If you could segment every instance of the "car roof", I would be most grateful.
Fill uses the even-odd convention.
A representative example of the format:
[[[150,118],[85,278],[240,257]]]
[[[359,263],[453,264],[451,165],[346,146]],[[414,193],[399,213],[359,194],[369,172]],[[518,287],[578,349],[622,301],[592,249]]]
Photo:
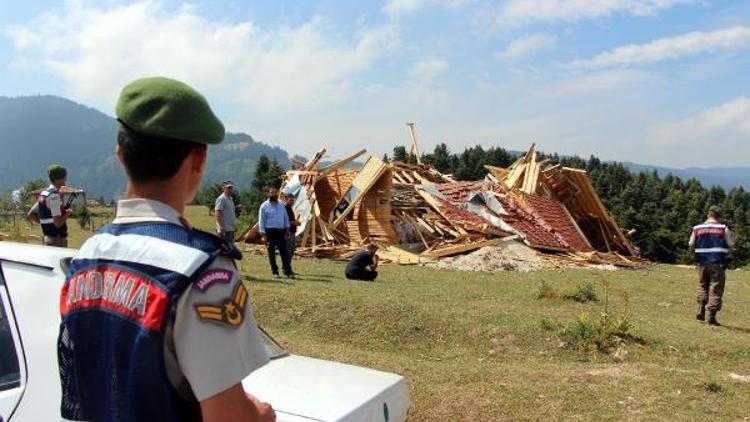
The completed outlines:
[[[60,264],[63,259],[74,257],[76,250],[72,249],[52,247],[45,246],[4,241],[0,241],[0,261],[10,261],[45,267],[60,268]]]

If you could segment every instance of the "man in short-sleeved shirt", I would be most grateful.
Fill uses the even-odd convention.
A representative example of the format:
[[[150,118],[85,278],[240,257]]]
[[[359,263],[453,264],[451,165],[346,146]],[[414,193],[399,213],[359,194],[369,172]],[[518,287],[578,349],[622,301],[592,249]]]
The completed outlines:
[[[347,264],[345,271],[345,278],[353,280],[374,281],[378,274],[376,270],[378,265],[377,246],[373,244],[369,244],[366,250],[356,253]]]
[[[48,169],[48,176],[51,183],[46,189],[41,192],[35,205],[30,211],[28,215],[30,220],[41,223],[42,228],[44,245],[48,246],[67,247],[68,228],[66,223],[72,214],[71,210],[64,206],[60,192],[61,188],[66,185],[67,170],[63,167],[59,165],[51,165]]]
[[[58,351],[62,391],[61,416],[66,421],[170,422],[187,421],[275,421],[274,409],[243,391],[242,380],[269,360],[253,314],[248,293],[238,275],[233,260],[241,258],[238,250],[217,236],[192,229],[182,215],[199,188],[207,157],[207,144],[221,143],[225,130],[202,95],[179,81],[158,77],[138,80],[123,88],[116,110],[119,126],[116,155],[125,168],[127,179],[126,199],[118,202],[116,219],[85,242],[71,262],[61,296],[61,317]]]
[[[234,191],[234,184],[230,180],[223,183],[223,193],[217,197],[214,207],[217,231],[218,236],[221,237],[231,243],[233,243],[236,230],[236,220],[235,205],[232,198],[232,195]]]

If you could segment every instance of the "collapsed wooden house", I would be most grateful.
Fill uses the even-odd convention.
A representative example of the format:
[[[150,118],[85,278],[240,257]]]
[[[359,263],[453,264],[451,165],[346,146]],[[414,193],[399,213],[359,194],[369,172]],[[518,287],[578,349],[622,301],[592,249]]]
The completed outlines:
[[[552,165],[537,160],[536,150],[534,146],[509,168],[487,166],[488,174],[486,180],[474,182],[457,181],[425,164],[398,162],[387,163],[372,155],[357,169],[346,167],[366,153],[365,149],[325,167],[318,167],[326,152],[325,147],[299,169],[287,171],[281,193],[296,197],[294,208],[300,222],[297,232],[299,255],[337,258],[344,258],[368,242],[381,244],[381,256],[388,260],[401,263],[414,263],[468,252],[514,239],[540,251],[566,254],[601,262],[629,262],[638,255],[638,251],[603,205],[585,171]],[[245,240],[254,240],[252,233]]]

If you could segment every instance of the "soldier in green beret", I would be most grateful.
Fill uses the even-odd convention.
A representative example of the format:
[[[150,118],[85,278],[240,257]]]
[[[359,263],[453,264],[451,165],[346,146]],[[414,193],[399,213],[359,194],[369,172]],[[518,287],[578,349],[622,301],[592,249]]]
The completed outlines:
[[[62,201],[63,196],[61,190],[66,185],[67,171],[64,167],[57,164],[52,164],[48,169],[47,173],[51,184],[45,189],[40,192],[36,203],[29,212],[27,216],[31,221],[40,223],[43,235],[43,244],[47,246],[68,247],[68,234],[67,221],[73,212]]]
[[[63,399],[61,410],[63,420],[78,421],[118,420],[123,422],[150,421],[274,421],[276,416],[271,406],[246,393],[241,383],[249,374],[268,362],[269,358],[245,288],[233,260],[242,258],[238,250],[220,237],[192,229],[183,216],[186,205],[194,199],[206,166],[207,145],[223,142],[224,127],[201,94],[182,82],[160,77],[136,80],[123,88],[115,110],[119,125],[116,154],[127,175],[126,199],[119,201],[114,221],[87,240],[71,262],[63,292],[62,319],[58,348]]]

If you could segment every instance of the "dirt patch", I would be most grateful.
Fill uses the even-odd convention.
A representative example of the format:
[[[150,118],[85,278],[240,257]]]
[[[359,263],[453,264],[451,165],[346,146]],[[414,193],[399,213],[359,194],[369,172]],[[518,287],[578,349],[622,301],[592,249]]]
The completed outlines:
[[[618,270],[617,266],[602,264],[584,264],[580,262],[538,252],[522,243],[517,241],[508,241],[496,246],[488,246],[468,254],[443,258],[437,261],[424,263],[423,265],[434,268],[463,271],[495,272],[500,271],[514,271],[527,272],[544,269],[567,268],[585,268],[602,271]]]
[[[541,254],[521,243],[511,241],[495,246],[485,247],[469,254],[444,258],[438,261],[424,264],[429,267],[462,271],[480,271],[485,272],[508,271],[516,271],[527,272],[540,269],[555,267],[552,263],[545,259]]]
[[[734,373],[730,373],[729,376],[730,379],[738,382],[745,383],[750,383],[750,376],[748,375],[742,375]]]
[[[625,378],[637,378],[641,376],[641,371],[637,369],[624,366],[608,366],[610,367],[605,367],[591,370],[586,372],[589,375],[597,377]]]

